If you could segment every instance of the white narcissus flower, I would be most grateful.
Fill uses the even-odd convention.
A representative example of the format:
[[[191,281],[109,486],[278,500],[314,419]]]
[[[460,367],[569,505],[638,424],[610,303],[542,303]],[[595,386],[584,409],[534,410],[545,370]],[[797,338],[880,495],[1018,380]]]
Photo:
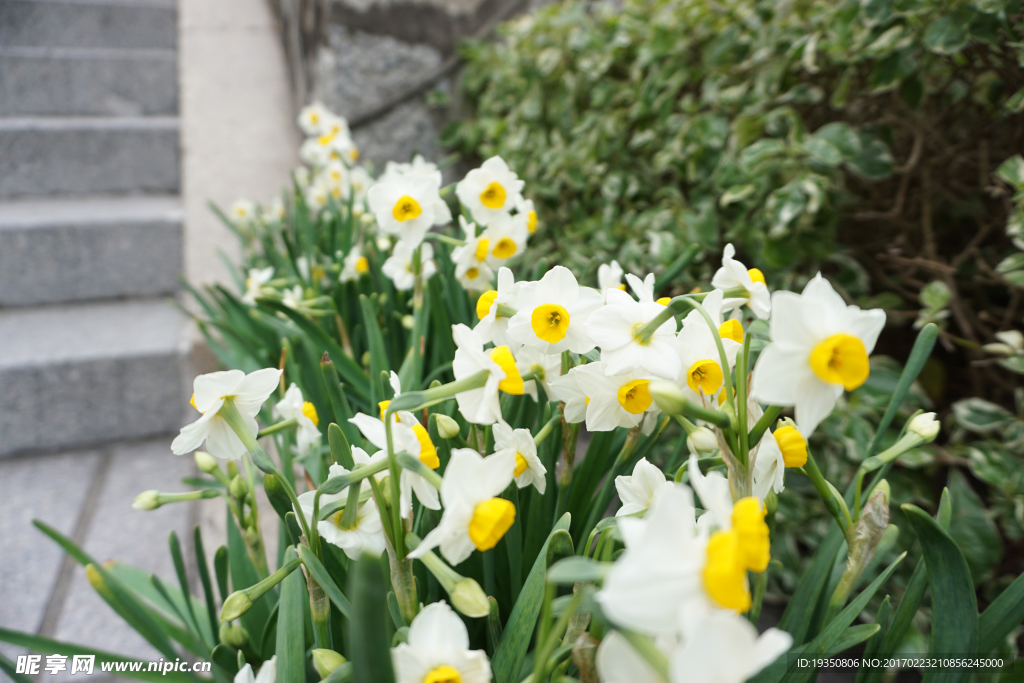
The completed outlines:
[[[441,173],[436,164],[426,161],[422,155],[416,154],[412,161],[407,163],[390,161],[386,163],[384,172],[379,179],[382,181],[392,181],[406,177],[437,177],[440,185],[441,181]]]
[[[262,269],[255,268],[249,270],[248,276],[246,280],[246,290],[240,301],[251,306],[255,306],[255,299],[262,295],[262,287],[273,278],[274,272],[274,267],[269,267]]]
[[[545,274],[540,281],[525,284],[519,293],[518,310],[509,323],[508,333],[514,339],[525,345],[533,346],[548,354],[556,354],[566,350],[582,354],[592,350],[595,345],[586,332],[586,322],[589,315],[601,305],[601,296],[593,289],[579,286],[573,274],[564,266],[556,266]]]
[[[442,482],[441,493],[444,509],[440,522],[408,556],[414,558],[422,557],[427,551],[439,546],[441,554],[454,566],[466,560],[475,549],[485,551],[493,548],[513,524],[516,513],[515,506],[509,501],[498,497],[513,480],[516,463],[515,455],[509,451],[484,458],[472,449],[453,449]]]
[[[227,459],[240,459],[247,449],[225,420],[217,414],[226,399],[232,399],[250,433],[255,437],[258,433],[258,425],[255,418],[264,403],[278,386],[282,370],[267,368],[247,374],[240,370],[221,371],[198,376],[194,381],[194,392],[191,400],[192,404],[202,415],[199,420],[182,428],[180,434],[172,441],[171,450],[178,455],[186,454],[198,449],[206,440],[206,451],[217,457]]]
[[[714,324],[719,325],[718,329],[729,366],[723,369],[721,365],[721,358],[714,335],[705,318],[696,310],[690,312],[683,321],[683,326],[675,340],[681,363],[680,385],[689,400],[703,405],[702,397],[712,398],[722,387],[729,377],[737,353],[742,347],[742,327],[736,320],[722,321],[722,291],[714,290],[707,295],[702,303],[703,308],[707,311]]]
[[[631,515],[647,510],[651,505],[658,491],[663,488],[673,486],[673,482],[667,480],[664,473],[656,466],[648,462],[646,458],[642,458],[637,462],[630,476],[618,476],[615,480],[615,487],[622,505],[616,513],[616,517]]]
[[[353,246],[343,260],[343,267],[339,277],[340,282],[352,282],[356,281],[364,274],[368,272],[370,268],[368,259],[363,255],[359,246]]]
[[[524,383],[516,365],[514,356],[507,346],[499,346],[487,351],[483,349],[484,342],[475,331],[462,324],[452,326],[453,338],[457,346],[452,365],[452,370],[456,380],[468,378],[482,371],[489,372],[485,386],[459,393],[456,398],[460,412],[467,421],[476,424],[491,424],[502,421],[498,391],[520,396],[524,391]]]
[[[349,558],[358,559],[364,552],[378,557],[385,551],[385,543],[379,511],[373,497],[359,505],[352,527],[341,526],[345,509],[340,510],[317,524],[317,530],[324,540],[342,549]],[[299,495],[298,500],[302,512],[308,520],[312,520],[313,516],[316,491],[312,490]],[[352,447],[352,455],[356,468],[377,463],[381,457],[370,458],[362,448]],[[325,494],[320,497],[320,510],[324,510],[330,504],[348,499],[348,487],[335,494]],[[328,478],[349,474],[349,470],[338,464],[332,464],[329,469]],[[370,486],[365,480],[361,480],[358,485],[361,490]],[[387,458],[383,452],[380,456]]]
[[[425,281],[435,274],[437,269],[433,259],[433,246],[428,242],[415,244],[405,240],[400,240],[395,246],[391,256],[384,263],[381,268],[382,272],[391,279],[396,289],[401,291],[412,289],[415,282],[415,276],[413,272],[413,257],[417,246],[421,248],[420,257],[421,278]]]
[[[624,271],[615,259],[609,264],[601,264],[598,268],[597,276],[598,280],[598,291],[606,301],[608,292],[613,289],[621,290],[625,291],[625,286],[622,282]]]
[[[652,375],[636,371],[607,376],[603,361],[573,368],[578,385],[586,397],[586,426],[589,431],[611,431],[617,427],[632,428],[644,423],[644,429],[647,434],[654,426],[654,420],[643,421],[646,414],[660,412],[648,389]]]
[[[770,490],[778,494],[784,490],[784,479],[786,463],[783,453],[774,435],[770,429],[766,429],[759,443],[750,447],[748,459],[753,462],[752,472],[753,486],[753,493],[759,500],[764,500]],[[754,427],[764,413],[756,400],[748,398],[747,409],[748,430]]]
[[[321,101],[315,101],[300,111],[298,118],[298,124],[303,133],[308,136],[317,135],[323,130],[324,123],[334,116]]]
[[[588,405],[590,400],[579,384],[579,372],[582,366],[576,366],[567,373],[551,381],[550,386],[551,397],[564,403],[563,414],[567,423],[574,424],[582,422],[586,419]]]
[[[391,181],[379,182],[370,188],[367,195],[369,205],[376,218],[378,225],[384,232],[395,235],[415,246],[422,242],[426,233],[432,226],[445,224],[451,220],[450,210],[440,196],[440,177],[432,176],[408,176]]]
[[[746,303],[758,318],[764,319],[768,318],[771,311],[771,299],[766,285],[764,276],[759,269],[753,268],[748,270],[743,264],[733,258],[736,250],[730,242],[723,250],[722,267],[714,274],[711,285],[717,289],[724,290],[741,287],[747,291],[747,298],[731,298],[724,301],[723,306],[725,310],[731,310]]]
[[[524,384],[525,392],[531,396],[534,401],[538,400],[537,382],[541,384],[547,394],[551,396],[550,382],[561,376],[561,356],[556,354],[545,354],[533,347],[524,346],[515,352],[516,363],[521,375],[533,373],[537,379],[526,380]]]
[[[866,381],[870,372],[869,356],[885,323],[885,313],[879,309],[865,311],[855,306],[848,306],[819,273],[799,295],[786,291],[775,292],[772,298],[773,314],[770,321],[771,342],[761,353],[753,373],[752,395],[762,403],[781,406],[795,406],[796,425],[806,439],[832,410],[843,391],[856,389]]]
[[[316,215],[326,206],[330,198],[330,194],[329,190],[324,183],[317,181],[308,186],[304,194],[304,200],[311,214]]]
[[[263,663],[258,674],[254,675],[252,670],[252,666],[248,663],[238,671],[234,679],[234,683],[275,683],[276,679],[276,655]]]
[[[365,201],[367,192],[374,182],[368,171],[363,166],[357,166],[350,169],[349,180],[349,184],[350,195],[356,204],[360,204]],[[353,212],[361,207],[353,206]]]
[[[596,666],[602,683],[665,683],[659,674],[652,668],[645,658],[636,651],[626,638],[617,631],[612,630],[606,633],[597,649],[596,658]]]
[[[535,233],[538,226],[538,219],[533,200],[522,198],[516,207],[517,213],[522,214],[525,218],[525,223],[528,233],[531,235]]]
[[[485,226],[489,225],[500,216],[507,213],[521,201],[521,192],[525,183],[512,172],[501,157],[495,156],[488,159],[478,168],[471,171],[456,185],[456,195],[463,206],[469,209],[474,221]]]
[[[770,628],[760,635],[755,627],[743,616],[716,610],[699,623],[672,654],[670,662],[670,678],[672,683],[742,683],[763,669],[789,650],[793,638],[787,633],[777,628]]]
[[[526,246],[528,238],[528,232],[525,214],[519,214],[513,215],[502,213],[490,223],[482,233],[482,237],[488,241],[487,262],[491,268],[497,268],[518,254],[522,253]]]
[[[508,346],[514,353],[518,353],[522,344],[509,336],[508,329],[511,318],[499,315],[499,306],[507,306],[514,309],[517,304],[519,292],[525,283],[515,283],[513,273],[506,266],[498,269],[497,289],[485,292],[477,299],[476,310],[479,321],[474,329],[480,336],[484,343],[492,343],[498,346]]]
[[[519,488],[524,488],[532,484],[541,495],[545,492],[547,470],[538,458],[536,444],[532,435],[528,429],[513,429],[505,424],[499,423],[494,426],[493,431],[495,442],[495,455],[509,452],[514,455],[516,462],[514,477]]]
[[[459,216],[460,224],[464,233],[465,244],[452,250],[451,258],[455,265],[455,273],[456,277],[466,290],[476,292],[489,291],[494,273],[487,261],[491,241],[484,235],[477,236],[477,224],[465,220],[464,216]]]
[[[666,310],[664,305],[654,302],[653,295],[654,274],[649,274],[645,283],[635,276],[628,274],[627,279],[641,300],[634,300],[626,291],[607,289],[606,304],[591,313],[587,321],[587,333],[594,343],[601,348],[601,357],[607,373],[614,374],[642,371],[666,379],[676,379],[681,371],[681,359],[675,347],[676,321],[672,318],[668,319],[655,330],[649,339],[643,339],[637,335],[644,326]]]
[[[297,421],[296,441],[297,453],[302,454],[308,453],[312,446],[320,442],[321,434],[318,428],[318,416],[314,405],[304,399],[301,389],[293,382],[282,399],[277,404],[274,409],[275,415],[284,420],[293,419]]]
[[[304,299],[305,299],[303,287],[298,284],[291,288],[286,288],[282,290],[282,304],[292,309],[299,310],[302,306]]]
[[[239,199],[230,207],[229,215],[233,222],[243,224],[250,222],[256,217],[256,207],[253,202],[245,199]]]
[[[492,675],[490,665],[485,653],[480,650],[469,650],[468,630],[462,620],[444,601],[427,605],[415,617],[409,627],[407,642],[400,644],[391,651],[397,683],[490,683]]]

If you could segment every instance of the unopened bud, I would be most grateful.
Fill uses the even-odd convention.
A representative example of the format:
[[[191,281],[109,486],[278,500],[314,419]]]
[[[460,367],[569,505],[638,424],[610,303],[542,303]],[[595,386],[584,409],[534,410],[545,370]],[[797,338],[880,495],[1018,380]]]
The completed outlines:
[[[242,590],[233,593],[224,601],[221,613],[221,622],[228,622],[236,619],[247,612],[251,608],[253,603],[246,591]]]
[[[159,499],[159,491],[155,490],[149,490],[139,493],[132,505],[133,508],[140,510],[153,510],[158,508],[162,505]]]
[[[691,453],[698,454],[704,454],[711,453],[718,449],[718,442],[713,432],[709,429],[705,427],[699,427],[687,436],[687,445]]]
[[[438,435],[444,439],[451,439],[460,435],[461,431],[456,420],[444,414],[436,414],[435,416]]]
[[[237,462],[233,460],[228,460],[226,466],[227,473],[230,478],[233,478],[239,475],[239,472]]]
[[[342,655],[332,650],[324,648],[312,649],[312,656],[314,667],[321,678],[325,678],[332,672],[347,661]]]
[[[415,322],[414,317],[408,314],[402,317],[401,322],[403,328],[408,330],[412,330]]]
[[[239,624],[232,625],[227,623],[222,623],[219,630],[219,639],[224,644],[238,649],[246,645],[249,641],[249,635],[245,628]]]
[[[486,616],[489,612],[489,604],[486,595],[478,583],[473,578],[465,578],[458,582],[450,593],[452,603],[456,610],[468,617],[477,618]]]
[[[933,441],[936,437],[940,429],[940,425],[934,412],[920,414],[912,418],[908,426],[908,431],[912,432],[929,442]]]
[[[229,488],[232,497],[239,499],[244,498],[248,492],[248,487],[246,481],[240,476],[236,475],[231,481]]]
[[[671,415],[676,415],[681,414],[687,403],[687,399],[680,386],[674,382],[663,380],[649,382],[648,391],[662,412]]]
[[[199,470],[207,474],[213,474],[219,467],[217,460],[213,456],[206,452],[202,451],[196,451],[194,454],[196,464]]]

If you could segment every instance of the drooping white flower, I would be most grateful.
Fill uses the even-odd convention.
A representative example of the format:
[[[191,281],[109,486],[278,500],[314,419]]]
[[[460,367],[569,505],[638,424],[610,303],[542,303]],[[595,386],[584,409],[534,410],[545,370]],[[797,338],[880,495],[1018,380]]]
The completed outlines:
[[[312,446],[320,442],[321,434],[318,428],[318,416],[314,405],[304,399],[301,389],[293,382],[282,398],[274,408],[275,415],[284,420],[293,419],[298,423],[296,433],[297,451],[300,455],[308,452]]]
[[[598,268],[597,276],[598,278],[598,290],[606,302],[608,291],[614,289],[625,291],[625,285],[622,281],[624,271],[615,259],[609,264],[601,264]]]
[[[484,342],[475,331],[462,324],[452,326],[453,338],[457,346],[452,365],[452,370],[456,380],[468,378],[482,371],[489,372],[485,386],[459,393],[456,398],[460,412],[467,421],[477,424],[491,424],[502,421],[498,391],[520,396],[524,391],[524,383],[516,365],[514,356],[507,346],[499,346],[485,352],[483,348]]]
[[[563,414],[566,422],[573,424],[583,422],[586,418],[588,405],[590,400],[579,384],[579,366],[573,368],[566,374],[556,378],[550,382],[550,394],[554,399],[564,402]]]
[[[324,123],[334,116],[321,101],[315,101],[300,111],[298,118],[298,124],[303,133],[308,136],[319,135],[324,129]]]
[[[770,628],[758,636],[757,630],[745,617],[721,611],[716,611],[708,615],[685,639],[682,645],[676,648],[670,659],[670,678],[672,683],[742,683],[763,669],[789,650],[793,638],[787,633],[777,628]]]
[[[730,242],[723,250],[722,267],[714,274],[711,285],[717,289],[724,290],[741,287],[747,291],[747,297],[729,298],[723,302],[723,310],[731,310],[746,303],[758,318],[764,319],[768,318],[771,310],[771,299],[765,281],[764,276],[759,269],[753,268],[748,270],[743,264],[733,258],[736,250]]]
[[[510,501],[497,497],[512,482],[516,464],[515,455],[509,451],[484,458],[472,449],[453,449],[443,478],[441,493],[444,509],[440,522],[409,555],[414,558],[421,557],[426,551],[439,546],[441,554],[454,566],[471,556],[474,548],[483,551],[493,548],[513,524],[516,513],[515,506]]]
[[[464,234],[465,244],[452,250],[451,257],[454,263],[456,277],[466,290],[474,292],[481,292],[489,290],[494,273],[487,261],[490,247],[490,240],[485,236],[477,234],[477,224],[465,220],[465,216],[459,216],[459,221]]]
[[[370,267],[368,259],[363,254],[359,246],[353,246],[343,260],[343,266],[339,278],[340,282],[352,282],[356,281],[364,274],[368,272]]]
[[[415,276],[413,270],[413,259],[416,248],[420,247],[420,270],[422,279],[426,280],[433,276],[437,270],[436,264],[433,260],[433,246],[428,242],[423,242],[416,244],[403,239],[396,244],[391,255],[384,263],[381,268],[382,272],[391,279],[396,289],[400,290],[408,290],[413,288],[415,281]]]
[[[712,331],[705,318],[697,311],[691,311],[683,321],[683,326],[675,341],[681,363],[681,372],[679,383],[689,400],[701,404],[701,396],[711,398],[724,386],[724,382],[728,381],[735,358],[742,345],[735,337],[742,339],[742,325],[737,333],[735,329],[738,321],[722,321],[722,291],[714,290],[705,297],[702,305],[718,328],[729,366],[722,369],[721,356]]]
[[[767,496],[769,491],[773,491],[777,494],[784,490],[784,478],[786,466],[785,459],[776,438],[770,429],[766,429],[758,444],[752,444],[749,451],[748,459],[753,462],[752,474],[754,495],[762,501]],[[752,428],[764,413],[755,399],[748,399],[747,415],[748,430]]]
[[[640,371],[667,379],[677,379],[681,370],[681,360],[675,346],[676,321],[672,318],[668,319],[655,330],[648,340],[638,335],[644,326],[667,309],[653,300],[654,274],[648,274],[646,284],[630,273],[626,278],[641,300],[634,300],[627,292],[612,288],[606,291],[606,304],[593,312],[587,320],[587,333],[594,343],[601,348],[601,357],[607,373],[616,374]]]
[[[462,206],[468,208],[474,220],[479,224],[486,226],[503,214],[506,214],[521,201],[521,192],[525,183],[512,171],[501,157],[495,156],[488,159],[478,168],[471,171],[456,185],[456,194]]]
[[[391,181],[378,182],[369,189],[367,196],[370,209],[374,214],[380,229],[416,246],[422,241],[427,231],[434,225],[443,225],[451,220],[450,210],[440,196],[440,179],[435,176],[408,176]]]
[[[573,368],[579,386],[587,398],[586,409],[586,426],[589,431],[609,431],[617,427],[632,428],[644,423],[644,429],[648,432],[654,427],[654,420],[643,421],[646,414],[660,411],[648,389],[652,375],[636,371],[608,376],[603,361]]]
[[[484,343],[493,343],[497,346],[508,346],[514,353],[518,353],[522,344],[508,335],[508,329],[511,318],[499,314],[499,307],[504,306],[514,309],[517,304],[519,292],[524,283],[515,283],[513,273],[507,268],[503,267],[498,269],[497,284],[497,289],[485,292],[477,299],[476,310],[479,321],[474,329],[480,336]]]
[[[548,354],[556,354],[566,350],[581,354],[590,351],[595,345],[586,332],[586,321],[590,314],[601,305],[601,296],[593,289],[579,286],[573,274],[564,266],[556,266],[545,274],[540,281],[525,284],[519,293],[517,312],[509,322],[508,333],[514,339],[525,345],[533,346]]]
[[[254,675],[251,664],[247,663],[239,670],[234,679],[234,683],[275,683],[276,679],[276,654],[263,663],[258,674]]]
[[[546,469],[537,456],[537,449],[533,436],[528,429],[513,429],[505,424],[499,423],[494,425],[493,431],[495,442],[495,454],[509,452],[514,455],[516,462],[514,476],[519,488],[524,488],[532,484],[541,495],[545,492],[546,484]]]
[[[232,399],[250,433],[255,437],[258,433],[258,426],[255,418],[264,403],[277,386],[282,371],[272,367],[255,371],[247,375],[242,370],[228,370],[201,375],[195,378],[192,404],[203,416],[195,422],[183,427],[171,446],[172,451],[179,456],[197,450],[206,440],[206,451],[217,457],[227,459],[240,459],[247,449],[225,420],[217,414],[226,399]]]
[[[854,390],[866,381],[870,372],[869,356],[885,323],[885,313],[879,309],[865,311],[855,306],[848,306],[819,273],[799,295],[785,291],[774,292],[772,299],[773,313],[770,323],[771,343],[761,352],[752,377],[752,395],[764,404],[795,407],[797,427],[806,439],[828,415],[844,390]]]
[[[274,272],[273,266],[261,269],[258,268],[250,269],[246,281],[246,290],[241,299],[243,303],[252,306],[256,305],[255,299],[262,295],[262,287],[273,278]]]
[[[386,550],[382,524],[377,506],[372,497],[359,505],[351,527],[342,526],[344,508],[317,523],[317,529],[321,537],[326,541],[341,548],[350,559],[358,559],[364,552],[378,556]],[[299,495],[298,500],[302,512],[308,520],[313,520],[315,489]],[[379,458],[370,458],[362,448],[352,447],[352,457],[357,469],[361,466],[367,466],[375,463]],[[320,510],[324,510],[330,504],[348,499],[348,487],[335,494],[323,494],[320,499]],[[349,474],[349,470],[338,464],[332,464],[329,469],[329,478]],[[361,480],[358,485],[361,491],[370,487],[366,480]]]
[[[490,665],[485,653],[480,650],[469,650],[468,630],[462,620],[444,601],[427,605],[419,612],[410,625],[407,640],[391,650],[397,683],[489,683],[492,677]]]
[[[667,480],[664,473],[656,466],[648,462],[646,458],[641,458],[634,467],[631,475],[625,476],[618,476],[615,480],[615,487],[622,505],[616,513],[616,516],[632,515],[647,510],[651,505],[658,491],[663,488],[673,486],[673,482]]]
[[[550,382],[560,376],[562,367],[561,356],[554,354],[545,354],[534,347],[524,346],[515,352],[516,364],[522,376],[531,373],[535,374],[535,379],[524,380],[525,392],[531,396],[534,401],[538,401],[538,394],[537,383],[539,382],[549,396],[551,395]]]

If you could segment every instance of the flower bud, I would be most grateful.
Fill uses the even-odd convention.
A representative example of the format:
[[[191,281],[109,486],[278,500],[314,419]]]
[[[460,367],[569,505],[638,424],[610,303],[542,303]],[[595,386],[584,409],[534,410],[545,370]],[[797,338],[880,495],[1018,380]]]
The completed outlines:
[[[312,658],[315,669],[321,678],[325,678],[332,672],[347,661],[345,657],[338,653],[332,650],[324,648],[312,649]]]
[[[159,508],[162,504],[159,499],[159,491],[155,490],[148,490],[138,494],[132,505],[133,508],[146,511]]]
[[[245,590],[233,592],[224,602],[221,613],[221,622],[228,622],[236,619],[247,612],[252,606],[253,602]]]
[[[912,418],[908,426],[908,431],[916,434],[925,440],[926,443],[934,440],[939,432],[940,425],[934,412],[920,414]]]
[[[649,382],[648,391],[660,409],[665,413],[671,415],[676,415],[681,414],[687,403],[687,399],[680,386],[674,382],[662,380]]]
[[[231,480],[229,488],[232,497],[239,499],[244,498],[248,492],[248,487],[246,481],[241,476],[237,475]]]
[[[451,439],[460,435],[461,431],[456,420],[444,414],[435,414],[436,425],[439,436],[444,439]]]
[[[782,424],[772,433],[782,453],[786,468],[801,467],[806,464],[808,458],[807,449],[807,441],[799,431],[791,424]]]
[[[227,473],[228,477],[233,478],[239,475],[238,465],[235,460],[229,460],[226,465]]]
[[[489,604],[486,595],[478,583],[473,578],[465,578],[458,582],[450,593],[452,604],[460,613],[472,618],[485,617],[489,612]]]
[[[401,324],[404,329],[411,330],[413,329],[414,323],[415,321],[413,316],[409,314],[406,315],[401,318]]]
[[[704,454],[711,453],[718,449],[718,442],[714,433],[709,429],[705,427],[699,427],[687,436],[687,445],[691,453],[698,454]]]
[[[222,623],[219,630],[219,638],[222,643],[237,649],[242,647],[249,642],[249,635],[245,628],[239,624],[234,625]]]
[[[198,469],[202,472],[208,474],[212,474],[220,468],[217,461],[213,456],[206,452],[202,451],[195,451],[194,458]]]

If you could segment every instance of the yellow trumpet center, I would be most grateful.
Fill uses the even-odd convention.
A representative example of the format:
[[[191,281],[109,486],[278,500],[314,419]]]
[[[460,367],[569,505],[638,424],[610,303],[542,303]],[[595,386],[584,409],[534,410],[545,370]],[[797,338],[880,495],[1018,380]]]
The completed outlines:
[[[537,226],[537,214],[535,210],[531,210],[527,212],[527,226],[529,233],[533,234],[536,230]]]
[[[303,403],[302,413],[311,420],[314,426],[318,426],[319,422],[318,415],[315,406],[310,402],[307,401]]]
[[[463,680],[458,670],[448,665],[442,665],[428,671],[422,680],[422,683],[462,683]]]
[[[524,393],[524,382],[516,365],[515,360],[508,346],[503,345],[494,348],[489,354],[491,359],[498,364],[501,369],[505,372],[505,378],[499,382],[498,389],[506,393],[516,395],[520,395]]]
[[[499,209],[504,206],[506,199],[506,192],[503,186],[499,183],[495,181],[490,183],[480,195],[480,200],[483,205],[490,209]]]
[[[528,467],[528,463],[526,459],[518,451],[516,454],[516,467],[514,471],[514,477],[518,477],[526,471]]]
[[[487,316],[497,296],[497,291],[493,290],[489,290],[480,296],[476,304],[476,313],[479,319],[482,319]]]
[[[355,269],[358,274],[366,273],[369,269],[369,263],[367,257],[359,257],[355,264]]]
[[[474,280],[478,277],[480,273],[478,269],[474,267],[470,267],[465,273],[466,278],[470,280]]]
[[[496,258],[505,259],[512,257],[517,251],[517,246],[514,240],[508,237],[501,237],[495,246],[492,253]]]
[[[782,453],[786,467],[800,467],[806,464],[808,457],[806,440],[798,430],[793,425],[783,425],[774,431],[773,434]]]
[[[645,379],[636,379],[620,387],[617,394],[619,404],[628,412],[635,415],[642,413],[649,408],[652,402],[652,398],[649,391],[649,380]]]
[[[557,343],[565,337],[570,321],[570,317],[566,309],[557,304],[543,304],[535,308],[531,317],[531,325],[537,337],[546,342]]]
[[[742,324],[737,320],[731,319],[724,322],[718,329],[719,334],[722,339],[731,339],[741,344],[743,340],[743,329]]]
[[[705,359],[694,362],[687,373],[687,384],[694,391],[698,393],[702,391],[706,395],[711,395],[722,386],[724,377],[722,370],[718,363],[709,359]]]
[[[770,550],[769,529],[765,521],[767,510],[758,498],[752,496],[741,499],[734,504],[732,515],[732,523],[734,531],[738,534],[740,550],[745,564],[745,568],[757,572],[763,572],[767,567],[770,557]]]
[[[392,214],[395,220],[401,222],[417,218],[421,215],[422,209],[417,200],[407,195],[400,197],[393,208]]]
[[[766,281],[762,271],[756,268],[752,268],[748,270],[748,274],[753,282],[758,282],[762,284],[766,284]]]
[[[870,369],[868,355],[861,340],[849,334],[839,333],[829,337],[815,346],[810,355],[810,365],[817,376],[824,381],[833,384],[840,384],[848,391],[855,389],[863,384],[868,377]]]
[[[419,460],[431,469],[437,469],[440,465],[436,449],[431,439],[427,430],[420,424],[415,424],[412,428],[415,435],[420,444]]]
[[[746,612],[751,607],[751,597],[748,586],[746,568],[739,535],[736,530],[714,532],[709,539],[706,549],[706,559],[702,574],[703,585],[708,594],[719,606],[739,612]]]
[[[662,297],[658,299],[657,298],[656,303],[666,306],[671,302],[671,297]]]
[[[385,414],[387,409],[390,404],[391,400],[383,400],[378,403],[380,414],[380,419],[383,421],[385,418]],[[397,414],[395,418],[397,422]]]
[[[490,240],[487,238],[481,238],[477,241],[477,245],[474,254],[477,261],[485,261],[489,248]]]
[[[510,501],[500,498],[492,498],[476,505],[468,529],[468,535],[478,550],[485,551],[493,548],[513,524],[516,513],[515,506]]]

